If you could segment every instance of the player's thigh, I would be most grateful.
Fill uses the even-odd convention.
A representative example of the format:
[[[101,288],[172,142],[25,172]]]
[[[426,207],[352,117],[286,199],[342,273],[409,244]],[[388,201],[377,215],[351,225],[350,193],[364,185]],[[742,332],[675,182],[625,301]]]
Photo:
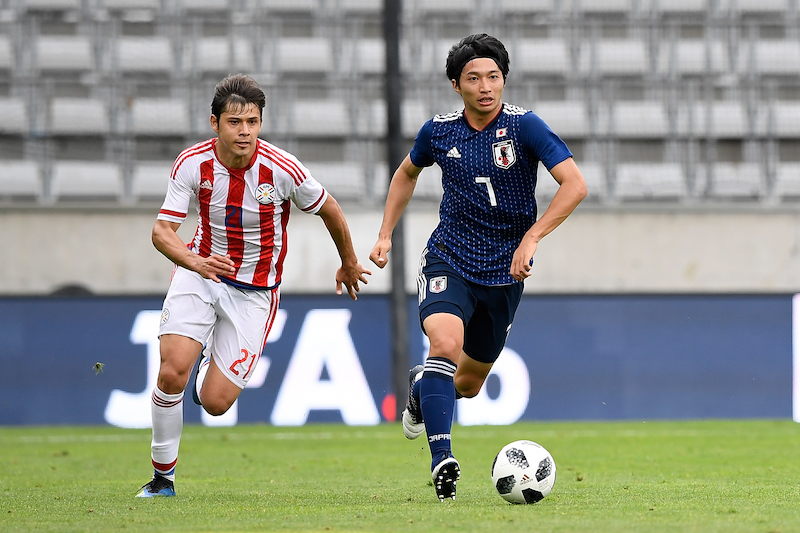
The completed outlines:
[[[273,291],[242,291],[227,286],[225,296],[221,296],[217,303],[218,319],[207,348],[213,361],[223,376],[240,389],[244,388],[251,377],[261,355],[270,328],[277,312],[279,300],[279,293],[277,289]]]
[[[523,287],[521,283],[517,284],[498,286],[482,286],[474,287],[474,291],[478,298],[478,302],[472,315],[465,328],[464,350],[469,357],[481,363],[493,364],[502,351],[514,319],[515,313],[520,301]]]
[[[164,393],[175,394],[184,390],[193,366],[203,346],[195,340],[181,335],[173,334],[163,334],[160,339],[160,353],[161,361],[158,378],[158,386]]]
[[[454,384],[459,393],[466,397],[473,397],[478,394],[490,372],[494,363],[484,363],[471,358],[466,353],[462,352],[458,362],[457,370],[454,376]]]
[[[159,336],[171,334],[179,335],[194,340],[202,345],[206,344],[217,318],[214,302],[216,298],[215,292],[216,288],[211,285],[212,281],[204,279],[198,273],[179,267],[175,271],[163,304],[159,330]]]

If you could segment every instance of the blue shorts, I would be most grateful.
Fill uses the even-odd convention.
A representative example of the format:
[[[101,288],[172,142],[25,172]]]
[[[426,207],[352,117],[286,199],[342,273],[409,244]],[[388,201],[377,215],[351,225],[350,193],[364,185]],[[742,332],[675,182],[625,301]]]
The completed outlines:
[[[421,325],[428,316],[438,313],[447,313],[460,317],[465,325],[464,352],[471,358],[480,362],[491,364],[495,362],[503,348],[524,288],[522,282],[509,285],[485,286],[466,280],[442,259],[426,250],[422,255],[418,280],[419,312]]]

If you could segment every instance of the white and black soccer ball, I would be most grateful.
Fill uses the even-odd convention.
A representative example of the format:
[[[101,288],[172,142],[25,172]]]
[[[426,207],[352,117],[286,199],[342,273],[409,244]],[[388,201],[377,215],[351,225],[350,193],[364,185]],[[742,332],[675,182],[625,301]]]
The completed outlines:
[[[556,477],[556,465],[550,453],[543,446],[528,440],[519,440],[508,444],[502,448],[495,458],[491,473],[492,481],[499,495],[510,503],[519,504],[537,503],[550,493],[554,485]]]

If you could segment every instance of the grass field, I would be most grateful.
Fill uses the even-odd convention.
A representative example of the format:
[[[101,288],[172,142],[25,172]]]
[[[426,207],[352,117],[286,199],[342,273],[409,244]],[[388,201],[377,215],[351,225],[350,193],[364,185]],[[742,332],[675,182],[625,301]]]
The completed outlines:
[[[151,532],[252,531],[396,531],[411,532],[470,531],[581,532],[662,531],[790,533],[800,531],[800,426],[790,421],[744,421],[527,423],[501,427],[454,427],[454,451],[463,468],[456,501],[438,502],[429,481],[429,456],[424,439],[406,441],[398,424],[354,429],[343,425],[311,425],[297,429],[246,424],[228,429],[186,426],[182,443],[175,498],[144,500],[132,497],[152,473],[149,463],[149,431],[94,427],[0,428],[0,532],[143,531]],[[495,494],[489,476],[493,457],[505,443],[522,438],[534,440],[548,448],[557,463],[557,481],[552,494],[536,505],[512,506]]]

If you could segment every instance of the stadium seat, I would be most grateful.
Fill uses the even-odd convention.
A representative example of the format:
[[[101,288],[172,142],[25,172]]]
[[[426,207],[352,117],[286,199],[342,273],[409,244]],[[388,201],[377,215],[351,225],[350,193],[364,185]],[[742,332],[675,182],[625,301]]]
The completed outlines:
[[[774,190],[774,194],[779,198],[792,198],[796,199],[800,198],[800,162],[778,162],[776,166]]]
[[[175,67],[172,47],[168,38],[159,36],[143,37],[135,37],[127,36],[117,39],[117,65],[120,71],[125,72],[160,73],[168,73],[173,71]]]
[[[597,74],[602,76],[606,75],[613,76],[640,76],[649,71],[649,65],[647,47],[644,41],[636,39],[605,39],[597,42],[594,47],[588,42],[584,42],[581,47],[580,62],[580,70],[585,75]]]
[[[495,0],[497,6],[500,12],[502,18],[513,17],[514,15],[538,13],[547,14],[551,13],[555,10],[556,0]]]
[[[703,103],[688,104],[680,107],[678,115],[678,131],[682,134],[686,135],[691,133],[701,136],[707,135],[718,138],[740,138],[744,136],[748,129],[747,115],[741,102],[735,101],[715,101],[707,105]]]
[[[335,9],[347,14],[360,14],[358,15],[371,14],[373,15],[382,13],[383,7],[383,0],[327,0],[334,3]]]
[[[572,0],[572,7],[575,12],[589,15],[600,14],[621,14],[628,15],[634,12],[634,0]]]
[[[26,10],[33,11],[57,11],[78,10],[81,8],[82,0],[19,0],[19,7]]]
[[[54,164],[51,185],[51,195],[53,199],[118,199],[121,195],[123,190],[119,165],[112,163],[89,161],[59,161]]]
[[[432,15],[438,15],[457,16],[471,13],[477,8],[475,0],[438,0],[434,1],[426,0],[412,0],[414,5],[414,10],[417,16],[424,19],[426,17]]]
[[[549,125],[551,129],[563,138],[581,138],[590,135],[590,130],[588,112],[584,101],[541,101],[535,103],[532,110]]]
[[[343,137],[350,133],[350,118],[347,107],[344,101],[337,99],[313,100],[296,100],[290,106],[287,114],[275,124],[276,129],[272,133],[302,137],[316,138],[321,137]]]
[[[261,9],[268,12],[283,13],[294,13],[313,14],[321,8],[319,0],[259,0]]]
[[[800,138],[800,101],[778,101],[773,104],[773,129],[770,133],[776,137],[781,138]]]
[[[557,75],[566,76],[570,71],[572,63],[568,43],[562,39],[522,39],[510,46],[510,54],[514,59],[513,63],[515,72],[538,75]]]
[[[108,105],[105,101],[85,98],[65,98],[52,98],[50,106],[50,132],[59,135],[103,135],[110,132],[110,117]]]
[[[9,160],[5,159],[0,161],[0,197],[22,197],[34,199],[41,197],[43,190],[40,172],[40,166],[39,162],[31,160]]]
[[[607,191],[605,172],[601,164],[596,162],[588,161],[575,161],[583,176],[587,186],[587,199],[592,200],[596,200],[605,197]],[[538,163],[537,176],[536,197],[538,202],[548,203],[557,192],[559,185],[542,163]]]
[[[2,97],[0,100],[0,117],[3,117],[0,121],[0,133],[7,134],[25,134],[29,132],[31,128],[31,124],[27,106],[24,99],[15,97]]]
[[[709,192],[710,196],[717,198],[736,199],[752,199],[760,197],[764,194],[765,186],[761,166],[755,163],[716,162],[712,168],[711,180]]]
[[[661,41],[658,59],[658,72],[663,75],[670,74],[697,76],[707,74],[720,74],[728,71],[728,55],[726,43],[716,40],[709,43],[701,39],[684,39],[680,40]]]
[[[345,40],[342,44],[342,52],[340,58],[340,68],[343,72],[347,72],[353,74],[379,74],[385,72],[385,45],[383,39],[375,38],[362,38],[360,39],[351,39]]]
[[[224,76],[232,72],[252,72],[255,67],[254,49],[251,41],[247,39],[238,37],[232,39],[228,37],[205,37],[194,42],[192,48],[193,53],[191,67],[195,73],[217,73]]]
[[[161,0],[99,0],[99,7],[103,7],[110,10],[129,10],[144,9],[158,11],[161,7]]]
[[[271,44],[267,43],[264,52],[264,60],[268,65],[268,70],[274,73],[307,73],[320,74],[332,72],[334,66],[333,51],[331,41],[325,38],[311,37],[286,37],[278,40],[275,45],[276,49],[273,63],[269,61],[272,57],[270,53]]]
[[[85,36],[40,36],[36,41],[36,65],[40,71],[70,71],[83,72],[95,69],[95,61],[93,47],[89,38]]]
[[[401,107],[401,111],[402,133],[404,137],[412,139],[415,138],[419,130],[426,121],[432,118],[433,115],[428,113],[427,107],[424,102],[417,100],[405,100]],[[382,100],[377,100],[372,103],[371,112],[365,123],[359,124],[359,132],[366,135],[381,136],[386,135],[387,121],[387,115],[386,103]]]
[[[133,100],[130,111],[131,125],[131,132],[137,135],[152,136],[179,135],[187,135],[191,129],[189,110],[188,105],[185,99],[164,98],[138,98]]]
[[[787,39],[783,40],[761,40],[753,43],[745,41],[739,44],[739,54],[738,71],[743,74],[752,73],[759,75],[796,76],[800,69],[800,42],[795,39]]]
[[[655,12],[663,15],[682,14],[697,15],[705,13],[709,8],[709,0],[651,0],[651,9]]]
[[[312,176],[324,186],[336,199],[345,200],[356,200],[364,198],[366,189],[366,182],[364,169],[362,163],[350,162],[323,162],[311,161],[306,164]]]
[[[615,187],[615,196],[621,200],[675,199],[683,198],[687,195],[687,190],[685,174],[680,164],[674,163],[622,163],[617,166],[617,173]]]
[[[666,109],[661,102],[649,101],[614,102],[612,109],[611,131],[605,132],[601,130],[601,134],[606,133],[615,135],[620,138],[657,139],[666,137],[669,133],[669,120]]]
[[[172,161],[141,161],[135,165],[132,175],[131,189],[131,193],[134,198],[138,200],[156,200],[163,201],[166,193],[172,167]]]
[[[8,71],[14,68],[14,50],[9,36],[5,35],[0,35],[0,71]]]
[[[727,13],[734,16],[751,15],[784,15],[789,13],[791,9],[790,0],[719,0],[718,12]]]
[[[228,10],[234,8],[230,4],[234,1],[224,0],[184,0],[183,3],[184,10],[189,14],[208,14],[221,15],[226,14]]]

